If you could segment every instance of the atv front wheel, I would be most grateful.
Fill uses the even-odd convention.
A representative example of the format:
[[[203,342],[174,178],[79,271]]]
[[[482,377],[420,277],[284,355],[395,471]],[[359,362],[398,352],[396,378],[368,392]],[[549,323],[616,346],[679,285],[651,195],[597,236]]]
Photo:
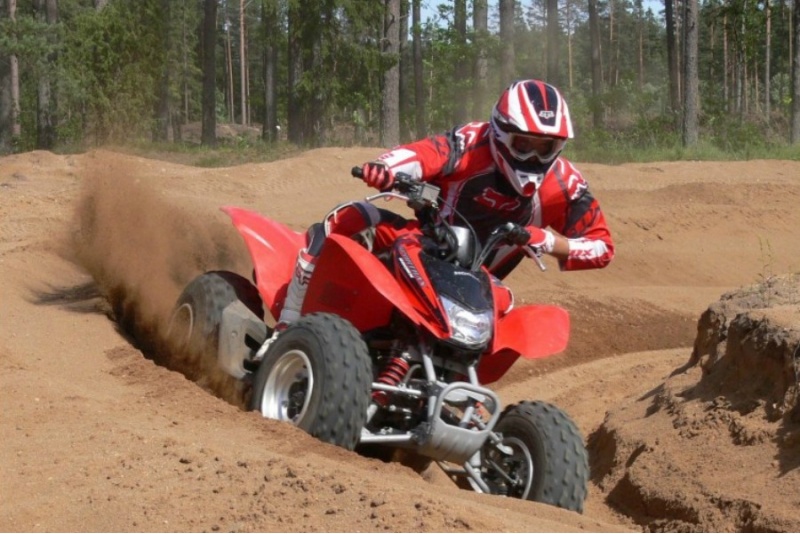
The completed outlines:
[[[198,276],[187,285],[177,300],[168,324],[166,336],[172,356],[169,365],[214,394],[232,404],[242,407],[246,406],[243,396],[242,384],[219,368],[218,361],[219,336],[223,310],[238,299],[259,317],[263,317],[262,303],[256,288],[245,278],[235,273],[224,271],[211,271]]]
[[[505,409],[494,430],[503,437],[499,446],[487,442],[482,451],[482,476],[493,493],[550,504],[581,513],[586,496],[589,471],[587,454],[583,440],[576,426],[564,412],[552,404],[537,401],[520,403]]]
[[[272,342],[259,368],[254,381],[251,409],[258,411],[265,417],[293,423],[314,437],[350,450],[355,448],[366,420],[372,379],[371,362],[365,342],[352,324],[336,315],[320,313],[306,316],[293,323]]]

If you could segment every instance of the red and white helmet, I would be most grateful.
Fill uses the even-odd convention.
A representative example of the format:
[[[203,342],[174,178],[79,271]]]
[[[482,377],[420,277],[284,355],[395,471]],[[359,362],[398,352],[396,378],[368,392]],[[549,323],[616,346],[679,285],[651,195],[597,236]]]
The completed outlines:
[[[550,84],[537,80],[524,80],[512,83],[502,94],[493,109],[490,121],[492,132],[490,139],[492,155],[497,166],[515,189],[522,195],[531,196],[541,184],[545,176],[566,144],[566,140],[574,136],[567,104],[558,90]]]

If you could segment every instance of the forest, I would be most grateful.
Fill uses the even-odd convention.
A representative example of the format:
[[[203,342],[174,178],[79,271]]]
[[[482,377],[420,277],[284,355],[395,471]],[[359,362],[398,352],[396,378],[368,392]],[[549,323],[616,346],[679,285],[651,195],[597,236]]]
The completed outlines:
[[[605,153],[634,154],[657,150],[676,158],[687,154],[800,159],[800,10],[793,0],[91,0],[0,0],[0,155],[39,149],[67,152],[101,146],[146,143],[215,147],[222,143],[289,144],[300,148],[359,144],[388,147],[471,121],[485,121],[502,89],[517,78],[540,78],[559,87],[568,101],[577,135],[575,143],[586,159]],[[230,125],[257,135],[219,137],[219,125]]]

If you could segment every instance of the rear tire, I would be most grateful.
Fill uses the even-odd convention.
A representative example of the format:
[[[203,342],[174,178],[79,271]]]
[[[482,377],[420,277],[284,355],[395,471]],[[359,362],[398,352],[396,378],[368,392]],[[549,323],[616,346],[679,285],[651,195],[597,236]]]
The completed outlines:
[[[358,442],[366,419],[372,381],[371,362],[366,345],[357,329],[349,322],[333,314],[318,313],[305,316],[291,324],[270,346],[256,374],[250,408],[269,418],[290,422],[322,441],[353,450]]]
[[[494,493],[545,503],[581,513],[587,493],[588,474],[588,457],[583,440],[574,422],[560,408],[545,402],[523,402],[505,409],[494,430],[502,435],[502,444],[507,448],[505,453],[490,443],[482,450],[483,476]],[[515,481],[510,484],[505,477],[499,475],[499,470]]]
[[[218,349],[220,328],[223,310],[238,299],[259,317],[263,317],[263,308],[257,289],[245,278],[235,273],[224,271],[213,271],[200,275],[188,284],[176,302],[167,329],[167,338],[172,354],[170,367],[179,371],[205,389],[230,403],[243,408],[247,405],[245,397],[247,392],[244,383],[225,373],[218,365]]]

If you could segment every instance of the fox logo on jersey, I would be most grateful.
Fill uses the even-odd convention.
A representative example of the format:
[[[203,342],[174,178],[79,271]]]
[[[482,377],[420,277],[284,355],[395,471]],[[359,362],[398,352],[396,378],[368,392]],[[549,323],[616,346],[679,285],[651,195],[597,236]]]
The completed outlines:
[[[482,193],[474,198],[475,201],[492,209],[500,211],[512,211],[520,207],[520,203],[519,199],[506,196],[492,188],[487,188],[482,191]]]

